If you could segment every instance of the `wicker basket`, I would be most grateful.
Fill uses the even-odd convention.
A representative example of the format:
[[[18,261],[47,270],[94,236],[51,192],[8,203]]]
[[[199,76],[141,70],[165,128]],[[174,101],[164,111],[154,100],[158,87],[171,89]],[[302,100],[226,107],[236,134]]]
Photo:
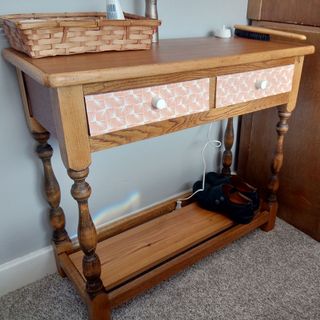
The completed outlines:
[[[160,24],[159,20],[150,19],[130,14],[125,14],[125,20],[106,20],[105,13],[91,12],[90,13],[38,14],[23,14],[4,16],[1,17],[4,30],[9,40],[10,45],[15,49],[24,52],[34,58],[40,58],[49,56],[79,54],[79,53],[92,52],[134,50],[143,50],[150,49],[152,41],[152,36],[154,31]]]

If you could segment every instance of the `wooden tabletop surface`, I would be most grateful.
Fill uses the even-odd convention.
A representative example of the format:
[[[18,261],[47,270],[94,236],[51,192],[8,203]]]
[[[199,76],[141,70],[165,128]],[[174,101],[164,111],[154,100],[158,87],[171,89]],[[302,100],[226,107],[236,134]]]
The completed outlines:
[[[178,39],[162,40],[150,50],[95,53],[67,56],[50,57],[39,59],[33,59],[24,54],[11,49],[3,49],[4,58],[42,84],[51,87],[57,87],[91,83],[103,81],[116,80],[163,74],[212,68],[217,67],[236,65],[310,54],[314,53],[314,46],[306,44],[272,41],[261,41],[238,38],[225,39],[211,38],[192,38],[188,39]]]

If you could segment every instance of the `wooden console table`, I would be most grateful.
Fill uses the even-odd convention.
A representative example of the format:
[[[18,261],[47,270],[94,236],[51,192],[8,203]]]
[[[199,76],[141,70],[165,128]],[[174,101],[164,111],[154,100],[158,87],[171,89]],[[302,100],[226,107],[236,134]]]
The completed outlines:
[[[53,241],[58,269],[62,276],[68,276],[88,306],[90,320],[110,320],[110,310],[207,255],[259,227],[269,232],[274,226],[277,209],[276,193],[279,183],[278,175],[282,164],[283,154],[283,138],[288,129],[287,121],[295,106],[304,56],[314,52],[314,46],[284,42],[265,42],[237,38],[224,40],[218,39],[194,39],[165,40],[148,51],[114,52],[34,59],[10,49],[3,50],[3,57],[16,67],[27,121],[33,136],[38,142],[37,152],[43,163],[46,195],[50,208],[50,220],[53,230]],[[117,222],[97,231],[90,215],[88,203],[91,191],[87,179],[92,152],[176,131],[214,121],[229,118],[226,134],[223,173],[230,174],[231,156],[230,150],[233,142],[232,117],[277,106],[280,121],[276,128],[278,135],[267,197],[262,200],[261,210],[249,225],[237,225],[223,215],[201,209],[193,202],[174,212],[175,201],[170,201]],[[79,207],[78,243],[71,242],[65,229],[65,216],[60,204],[60,190],[51,166],[52,147],[47,143],[50,134],[58,140],[63,162],[74,182],[71,192]]]

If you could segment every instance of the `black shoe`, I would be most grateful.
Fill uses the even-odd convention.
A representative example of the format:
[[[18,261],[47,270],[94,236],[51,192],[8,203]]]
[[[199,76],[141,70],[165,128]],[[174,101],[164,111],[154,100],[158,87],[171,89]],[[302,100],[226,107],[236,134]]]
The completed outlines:
[[[254,187],[249,184],[237,175],[233,175],[227,176],[213,172],[210,172],[206,174],[205,178],[205,182],[212,186],[215,186],[223,184],[230,184],[235,188],[242,194],[251,199],[253,203],[253,207],[254,211],[258,210],[259,208],[260,203],[259,196],[257,188]]]
[[[241,224],[246,224],[251,222],[254,216],[253,204],[251,200],[236,190],[232,185],[224,184],[216,186],[211,186],[208,184],[205,185],[205,190],[199,192],[194,196],[200,206],[205,209],[212,211],[223,213],[229,216],[234,222]],[[194,192],[202,188],[202,181],[197,181],[192,188]]]

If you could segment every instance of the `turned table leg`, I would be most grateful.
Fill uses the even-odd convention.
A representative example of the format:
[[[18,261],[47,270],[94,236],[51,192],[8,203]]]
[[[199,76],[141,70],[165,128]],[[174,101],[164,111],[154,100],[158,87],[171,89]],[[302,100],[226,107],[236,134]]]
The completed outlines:
[[[279,188],[279,175],[283,162],[283,149],[284,137],[288,130],[288,120],[291,116],[291,112],[288,112],[286,108],[282,106],[278,108],[278,113],[280,120],[277,125],[276,129],[278,134],[276,147],[275,154],[272,161],[271,168],[271,177],[268,186],[268,194],[267,201],[269,206],[270,216],[269,221],[261,229],[267,232],[270,231],[274,228],[278,207],[277,196],[277,192]]]
[[[96,229],[91,217],[88,205],[88,200],[91,194],[91,186],[85,181],[89,172],[88,168],[81,171],[77,171],[70,169],[68,171],[69,176],[75,181],[71,189],[72,196],[77,201],[79,210],[78,238],[81,249],[84,253],[83,260],[83,274],[86,279],[86,290],[91,300],[89,307],[90,320],[110,320],[110,310],[108,297],[101,279],[100,277],[101,273],[101,265],[100,260],[95,251],[97,244],[97,234]]]
[[[232,156],[232,151],[231,151],[234,141],[234,133],[233,122],[233,118],[229,118],[227,124],[224,137],[224,142],[225,150],[223,154],[223,165],[222,174],[226,175],[230,175],[231,174]]]
[[[52,148],[47,142],[50,136],[49,132],[44,132],[42,133],[33,133],[33,137],[39,143],[36,149],[36,151],[43,164],[44,174],[44,187],[47,201],[50,207],[49,211],[50,219],[50,223],[52,227],[53,231],[52,240],[55,246],[55,254],[68,250],[71,246],[71,242],[67,233],[65,229],[65,216],[63,210],[60,206],[60,199],[61,197],[60,188],[52,168],[51,159],[53,152]],[[58,270],[61,275],[64,276],[64,272],[59,265],[58,260],[56,259]]]

